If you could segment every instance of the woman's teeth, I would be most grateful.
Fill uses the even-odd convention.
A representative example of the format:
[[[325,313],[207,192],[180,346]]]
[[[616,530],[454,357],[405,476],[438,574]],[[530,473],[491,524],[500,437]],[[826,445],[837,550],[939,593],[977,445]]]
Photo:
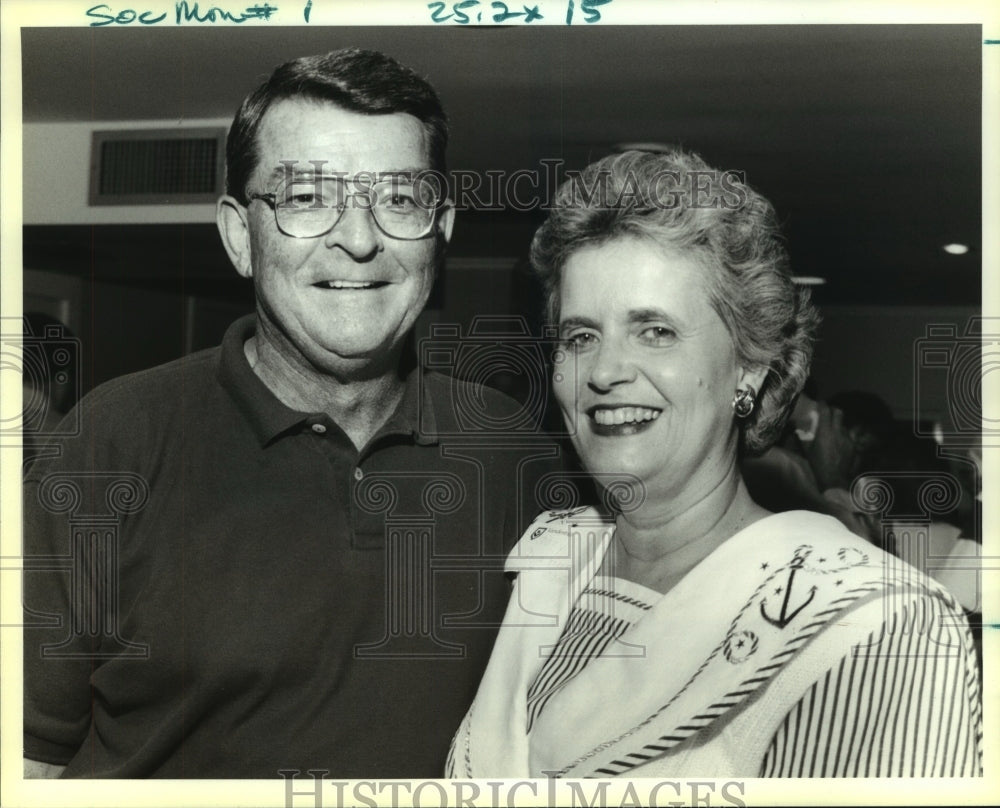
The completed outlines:
[[[639,407],[622,407],[613,409],[598,409],[594,411],[593,416],[595,423],[602,425],[616,425],[628,423],[636,423],[654,420],[659,416],[659,410]]]

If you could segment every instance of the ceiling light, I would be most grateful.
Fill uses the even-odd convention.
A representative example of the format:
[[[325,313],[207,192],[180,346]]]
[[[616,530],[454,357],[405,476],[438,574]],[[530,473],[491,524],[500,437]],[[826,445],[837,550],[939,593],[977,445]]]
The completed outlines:
[[[954,255],[959,255],[966,254],[969,250],[968,245],[957,243],[945,244],[943,248],[945,252]]]
[[[793,282],[800,285],[809,286],[814,286],[823,285],[827,282],[825,278],[814,276],[793,276]]]
[[[668,153],[672,151],[676,148],[668,144],[657,142],[624,142],[611,145],[612,149],[620,152],[634,150],[644,151],[658,153]]]

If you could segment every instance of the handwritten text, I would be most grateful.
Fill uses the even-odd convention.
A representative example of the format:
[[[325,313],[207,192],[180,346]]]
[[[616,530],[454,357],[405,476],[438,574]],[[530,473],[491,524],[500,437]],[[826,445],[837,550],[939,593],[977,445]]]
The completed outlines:
[[[432,22],[462,25],[502,24],[511,22],[528,23],[545,18],[542,12],[542,3],[526,4],[515,7],[496,0],[488,4],[483,0],[461,0],[449,3],[442,0],[437,0],[427,4]],[[599,22],[602,16],[598,8],[612,2],[612,0],[579,0],[579,9],[583,17],[583,21],[588,24]],[[576,0],[565,0],[565,20],[567,25],[573,24],[577,5]],[[549,7],[556,6],[556,3],[550,3]]]
[[[242,23],[252,20],[269,20],[278,11],[278,7],[265,2],[243,8],[241,11],[232,11],[214,5],[203,7],[196,1],[192,3],[187,0],[181,0],[174,5],[174,23],[178,25],[190,23]],[[154,15],[154,11],[127,8],[116,12],[108,4],[99,4],[89,8],[85,15],[92,20],[90,27],[99,27],[111,25],[128,25],[136,22],[142,25],[152,25],[164,22],[169,16],[165,13]],[[309,21],[312,0],[309,1],[304,11],[305,21]]]

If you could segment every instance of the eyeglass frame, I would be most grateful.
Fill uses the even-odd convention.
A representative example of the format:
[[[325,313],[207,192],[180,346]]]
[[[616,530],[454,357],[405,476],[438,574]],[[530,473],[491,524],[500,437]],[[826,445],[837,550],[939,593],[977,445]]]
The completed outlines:
[[[246,207],[255,200],[263,201],[272,211],[276,226],[281,233],[289,238],[302,239],[320,238],[328,234],[339,224],[348,206],[347,200],[352,197],[365,195],[365,191],[357,191],[346,193],[343,204],[335,206],[321,206],[331,209],[340,209],[329,228],[320,233],[310,236],[300,236],[289,233],[282,228],[278,220],[278,192],[287,185],[294,182],[311,183],[315,184],[323,180],[335,180],[347,184],[366,186],[369,193],[375,185],[396,181],[405,174],[393,172],[386,174],[374,174],[364,173],[350,177],[334,174],[325,174],[306,177],[287,177],[280,182],[273,192],[261,193],[248,193]],[[418,236],[401,237],[388,233],[379,220],[372,205],[361,206],[370,212],[371,217],[379,231],[387,237],[402,241],[415,241],[425,239],[433,232],[439,213],[452,205],[446,196],[441,198],[435,197],[433,206],[426,208],[433,212],[428,221],[426,230]]]

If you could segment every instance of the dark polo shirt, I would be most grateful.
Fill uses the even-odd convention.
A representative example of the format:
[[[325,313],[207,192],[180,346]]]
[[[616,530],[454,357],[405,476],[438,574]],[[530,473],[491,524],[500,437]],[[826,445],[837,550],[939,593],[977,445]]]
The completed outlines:
[[[68,777],[277,777],[280,769],[321,769],[343,778],[435,777],[441,774],[450,740],[473,697],[508,596],[501,561],[532,516],[550,503],[536,500],[536,483],[559,469],[557,447],[529,431],[484,439],[457,408],[471,405],[502,419],[513,403],[499,393],[462,386],[445,376],[414,370],[407,378],[404,401],[361,453],[326,414],[296,412],[283,405],[254,374],[242,351],[254,328],[251,317],[233,324],[220,347],[100,386],[80,404],[81,435],[65,442],[61,457],[31,465],[25,479],[25,756],[67,766]]]

